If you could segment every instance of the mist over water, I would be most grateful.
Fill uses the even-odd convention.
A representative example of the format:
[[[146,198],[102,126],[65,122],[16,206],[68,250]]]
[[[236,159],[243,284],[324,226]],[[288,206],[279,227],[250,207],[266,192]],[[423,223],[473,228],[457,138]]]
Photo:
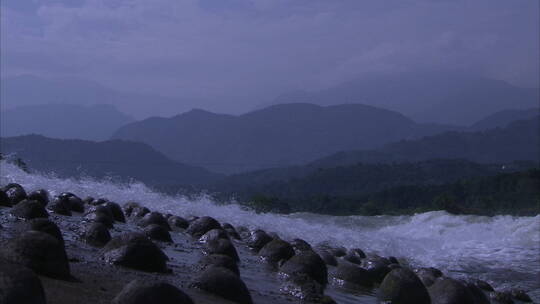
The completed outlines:
[[[48,190],[52,196],[68,191],[82,197],[91,196],[96,198],[103,197],[122,204],[128,201],[136,201],[152,210],[184,216],[191,215],[206,215],[214,217],[222,222],[260,228],[277,233],[286,239],[301,238],[313,244],[324,243],[348,247],[357,247],[369,252],[402,258],[414,266],[436,267],[455,277],[472,277],[488,280],[496,289],[515,287],[524,288],[534,300],[540,301],[540,215],[529,217],[497,216],[493,217],[477,216],[455,216],[441,211],[418,214],[411,216],[352,216],[342,217],[301,213],[289,215],[258,214],[234,204],[226,205],[218,205],[205,195],[193,200],[180,196],[168,196],[153,191],[141,183],[120,184],[109,181],[98,181],[90,179],[63,179],[50,175],[28,174],[12,164],[0,162],[0,184],[4,185],[11,182],[19,183],[30,191],[42,188]]]

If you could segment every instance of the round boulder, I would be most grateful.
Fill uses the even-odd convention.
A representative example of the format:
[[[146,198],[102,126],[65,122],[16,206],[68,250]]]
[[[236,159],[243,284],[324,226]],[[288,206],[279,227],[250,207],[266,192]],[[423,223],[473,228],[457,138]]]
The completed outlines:
[[[100,247],[104,246],[111,240],[111,236],[108,229],[104,224],[100,223],[93,223],[86,228],[83,235],[84,240],[89,244],[93,246]]]
[[[58,240],[62,245],[64,244],[64,240],[61,232],[58,226],[53,222],[47,219],[43,218],[37,218],[32,220],[27,223],[27,229],[25,230],[31,230],[43,232],[48,234],[52,236]]]
[[[153,240],[164,242],[172,243],[173,242],[170,234],[168,230],[164,227],[160,225],[154,224],[150,224],[144,228],[144,232],[146,236]]]
[[[150,272],[167,272],[168,270],[166,264],[168,257],[151,241],[144,235],[137,233],[127,233],[122,235],[112,238],[103,249],[102,255],[105,261],[112,264],[134,269]]]
[[[206,247],[204,250],[205,253],[210,255],[211,254],[221,254],[226,255],[232,258],[236,261],[239,261],[239,257],[237,252],[234,246],[230,240],[226,239],[214,239],[216,240],[211,240],[206,243]]]
[[[151,212],[143,216],[143,218],[139,221],[139,225],[143,227],[145,227],[153,224],[162,226],[163,227],[169,231],[171,230],[166,218],[160,213],[158,212]]]
[[[11,241],[1,249],[1,255],[7,261],[23,265],[35,271],[36,273],[51,277],[65,279],[70,277],[70,269],[65,250],[63,244],[55,238],[47,233],[36,231],[27,231]]]
[[[211,217],[206,216],[197,219],[190,223],[190,224],[186,232],[193,236],[198,238],[205,234],[207,232],[213,229],[221,229],[221,225],[218,221]]]
[[[411,304],[430,304],[430,295],[421,281],[412,270],[404,268],[397,268],[387,274],[379,287],[378,298],[383,301],[389,301],[390,303]]]
[[[458,281],[450,278],[440,278],[434,282],[434,284],[430,286],[428,290],[432,300],[432,304],[475,304],[475,299],[473,295],[470,291],[465,285]]]
[[[246,242],[248,246],[258,252],[261,249],[268,243],[272,241],[273,240],[265,231],[261,230],[256,230],[251,232]]]
[[[51,211],[57,214],[68,216],[72,216],[71,207],[69,200],[67,197],[56,196],[48,207]]]
[[[328,282],[327,275],[328,277],[326,264],[318,254],[312,251],[302,251],[292,257],[283,264],[280,268],[280,272],[284,274],[289,277],[301,275],[306,275],[316,281],[324,287]]]
[[[414,271],[426,287],[429,287],[434,284],[434,283],[437,279],[443,275],[443,273],[439,270],[435,268],[431,267],[427,268],[420,268],[414,269]]]
[[[49,196],[47,191],[43,189],[39,189],[30,193],[27,198],[30,200],[38,201],[41,205],[45,207],[49,202]]]
[[[20,202],[16,205],[10,210],[11,214],[17,217],[27,219],[42,218],[46,218],[49,216],[43,205],[37,201],[25,199]]]
[[[209,241],[221,239],[225,239],[229,240],[229,238],[228,234],[225,230],[221,229],[212,229],[199,238],[199,242],[204,243],[205,243]]]
[[[189,222],[185,219],[181,217],[177,216],[170,216],[167,220],[171,228],[175,228],[184,229],[188,228],[189,224]]]
[[[294,239],[291,243],[291,245],[297,254],[301,252],[307,251],[311,251],[313,250],[310,244],[304,240],[300,239]]]
[[[319,255],[327,265],[332,266],[336,266],[338,265],[336,257],[326,249],[318,249],[317,252]]]
[[[242,304],[252,304],[252,298],[244,282],[234,272],[222,267],[210,267],[195,277],[193,281],[190,285],[192,288],[196,288],[234,302]]]
[[[342,285],[348,285],[352,287],[371,287],[373,284],[373,280],[371,276],[368,271],[356,265],[344,262],[339,264],[334,275],[334,278],[337,279],[337,282]]]
[[[15,205],[26,198],[27,198],[27,194],[25,190],[21,185],[15,183],[11,183],[6,186],[3,189],[11,205]]]
[[[235,274],[240,275],[239,269],[237,264],[235,260],[228,255],[218,254],[211,254],[209,255],[203,256],[196,266],[198,271],[205,270],[209,267],[213,266],[217,266],[226,268],[234,272]]]
[[[119,222],[124,223],[126,222],[125,218],[124,213],[121,208],[117,203],[111,202],[107,202],[101,206],[105,206],[104,207],[109,209],[113,218],[113,220]]]
[[[46,302],[45,294],[40,280],[33,272],[25,267],[18,265],[4,262],[0,262],[0,303],[7,304],[11,303],[38,304],[45,304]]]
[[[9,198],[4,191],[5,190],[0,189],[0,206],[11,207],[12,204],[11,203]]]
[[[295,253],[293,247],[287,242],[279,239],[275,239],[268,243],[259,251],[259,255],[266,261],[271,262],[278,262],[282,260],[287,260],[296,254]]]
[[[121,292],[112,300],[112,304],[145,304],[149,303],[170,304],[193,304],[192,299],[182,291],[174,286],[164,282],[133,280],[123,288]]]

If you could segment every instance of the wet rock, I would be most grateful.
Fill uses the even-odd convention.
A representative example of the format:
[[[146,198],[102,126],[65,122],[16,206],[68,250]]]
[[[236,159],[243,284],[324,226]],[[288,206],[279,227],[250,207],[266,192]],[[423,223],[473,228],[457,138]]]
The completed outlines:
[[[278,262],[282,260],[286,261],[290,258],[295,255],[294,248],[287,242],[279,239],[275,239],[268,243],[259,251],[259,255],[266,261],[271,262]]]
[[[366,258],[366,256],[364,252],[360,249],[357,248],[353,249],[349,249],[345,255],[344,254],[343,259],[351,263],[356,264],[361,264],[362,260],[362,259]]]
[[[222,226],[225,231],[227,232],[228,236],[232,238],[237,240],[241,240],[241,238],[239,234],[236,230],[232,225],[228,223],[224,223]]]
[[[84,218],[85,219],[92,222],[104,224],[107,228],[113,228],[113,223],[114,223],[113,219],[108,213],[97,211],[92,211],[94,212],[87,213]]]
[[[84,240],[89,244],[93,246],[100,247],[104,246],[111,240],[111,236],[108,229],[104,224],[100,223],[94,223],[85,228],[83,236]]]
[[[399,269],[395,269],[386,275],[379,288],[378,294],[378,298],[383,301],[389,301],[390,303],[411,304],[430,304],[430,296],[422,282],[413,271],[405,268],[401,268]]]
[[[7,185],[3,188],[3,189],[11,205],[15,205],[19,203],[21,201],[27,198],[27,194],[25,190],[21,185],[15,183],[11,183]]]
[[[144,207],[139,204],[135,202],[129,202],[125,204],[124,204],[123,208],[124,210],[125,216],[139,218],[151,212],[148,208]]]
[[[125,218],[124,213],[121,208],[117,203],[112,202],[108,202],[102,205],[104,206],[104,207],[110,210],[113,220],[119,222],[124,223],[126,222]]]
[[[265,231],[261,230],[256,230],[252,232],[251,232],[246,242],[248,246],[258,252],[261,249],[268,243],[272,241],[273,240]]]
[[[399,265],[400,263],[396,257],[391,256],[389,257],[388,258],[389,262],[392,264],[397,264]]]
[[[97,206],[105,204],[108,200],[103,198],[97,198],[99,199],[94,199],[91,203],[91,205]]]
[[[221,229],[221,226],[218,221],[211,217],[206,216],[197,219],[191,222],[186,232],[193,236],[198,238],[205,234],[207,232],[213,229]]]
[[[341,257],[345,256],[347,252],[345,247],[338,247],[336,248],[329,248],[329,251],[336,257]]]
[[[63,247],[64,243],[64,240],[61,232],[58,226],[53,222],[47,219],[43,218],[38,218],[32,220],[27,223],[27,230],[31,230],[43,232],[48,234],[52,236],[58,240],[62,245]]]
[[[371,276],[368,271],[356,265],[348,263],[340,263],[338,266],[334,275],[335,279],[337,279],[338,283],[342,285],[346,284],[347,285],[351,285],[363,287],[371,287],[373,284],[373,280]]]
[[[303,274],[299,274],[294,276],[288,277],[286,281],[280,286],[280,291],[298,298],[304,302],[315,303],[333,303],[328,301],[329,299],[324,296],[324,286],[319,283],[309,276]]]
[[[243,226],[238,226],[236,230],[239,234],[241,239],[243,240],[247,240],[251,235],[251,232],[247,227]]]
[[[42,204],[36,201],[25,199],[13,207],[10,211],[12,215],[22,218],[27,219],[42,218],[46,218],[49,216],[47,212]]]
[[[51,211],[57,214],[68,216],[72,216],[71,208],[68,197],[64,197],[56,196],[48,207]]]
[[[427,268],[418,268],[414,270],[416,274],[420,279],[426,287],[430,287],[437,279],[443,275],[441,271],[435,268],[431,267]]]
[[[15,303],[28,304],[45,304],[46,302],[45,294],[40,279],[32,271],[25,267],[0,261],[0,303],[5,304]]]
[[[190,224],[200,218],[201,217],[191,215],[189,216],[187,216],[186,219]]]
[[[151,212],[143,216],[143,218],[139,221],[139,225],[143,227],[154,224],[157,225],[161,226],[167,230],[167,231],[171,231],[171,228],[166,220],[161,213],[157,212]]]
[[[311,278],[323,286],[327,285],[328,280],[328,276],[326,264],[318,254],[312,251],[302,251],[289,259],[281,266],[279,271],[289,277],[297,276],[301,275],[305,275]]]
[[[193,304],[192,299],[182,291],[174,286],[164,282],[134,280],[127,284],[117,296],[112,300],[112,304],[145,304],[149,303],[170,304]]]
[[[185,219],[181,217],[177,216],[170,216],[167,220],[171,228],[177,228],[184,229],[188,228],[189,224],[189,222]]]
[[[232,258],[236,261],[239,261],[239,257],[235,248],[231,241],[227,239],[218,239],[216,240],[211,240],[206,243],[206,246],[204,250],[205,254],[221,254],[226,255]]]
[[[83,199],[83,201],[84,203],[88,205],[92,205],[95,199],[92,197],[89,196]]]
[[[217,266],[226,268],[238,275],[240,275],[239,269],[237,264],[235,260],[228,255],[218,254],[212,254],[204,256],[198,263],[196,268],[199,270],[205,270],[209,267],[213,266]]]
[[[164,242],[172,243],[172,239],[170,234],[168,230],[164,227],[160,225],[152,224],[150,224],[144,228],[144,232],[146,236],[153,240]]]
[[[7,245],[1,249],[1,256],[7,261],[20,264],[31,269],[39,274],[55,278],[60,278],[65,279],[70,277],[70,268],[68,262],[66,253],[63,244],[57,239],[46,233],[37,231],[27,231],[14,239],[10,240]]]
[[[168,259],[166,255],[151,241],[144,235],[137,233],[128,233],[112,238],[103,249],[102,256],[106,262],[125,267],[150,272],[167,272],[166,263]]]
[[[294,239],[291,243],[291,245],[297,254],[301,252],[307,251],[311,251],[313,250],[310,244],[304,240],[300,239]]]
[[[72,193],[66,192],[63,193],[59,195],[59,199],[60,198],[64,200],[69,209],[70,210],[74,212],[83,213],[85,208],[84,207],[84,202],[77,196]]]
[[[520,301],[528,303],[532,303],[533,302],[529,295],[523,290],[519,289],[512,289],[510,292],[514,298]]]
[[[34,191],[29,194],[28,195],[27,199],[37,201],[44,207],[48,205],[49,201],[49,196],[47,191],[43,189],[39,189],[39,190]]]
[[[337,266],[338,265],[337,260],[334,255],[325,249],[320,249],[316,251],[319,255],[327,265],[333,266]]]
[[[362,260],[361,267],[367,270],[375,281],[375,282],[380,283],[384,278],[391,270],[388,266],[391,263],[387,259],[376,256],[372,256]]]
[[[251,296],[244,282],[234,272],[222,267],[210,267],[195,277],[190,286],[207,292],[237,303],[244,304],[253,304]]]
[[[490,302],[488,298],[484,292],[475,284],[471,282],[462,282],[469,290],[472,296],[473,296],[474,302],[476,304],[490,304]]]
[[[468,288],[462,283],[456,280],[449,278],[440,278],[433,283],[428,289],[433,304],[474,304],[475,302],[474,297]]]
[[[228,234],[225,230],[221,229],[212,229],[199,238],[199,242],[204,243],[205,243],[212,240],[225,239],[229,240],[229,238]]]
[[[12,204],[11,203],[9,198],[6,194],[1,188],[0,190],[0,206],[11,207]]]
[[[499,291],[495,291],[490,293],[490,298],[492,303],[495,304],[512,304],[514,303],[511,293],[507,291],[497,292]]]
[[[478,287],[479,289],[490,292],[495,290],[493,288],[489,283],[488,283],[482,280],[476,279],[474,280],[472,280],[471,283],[472,283]]]

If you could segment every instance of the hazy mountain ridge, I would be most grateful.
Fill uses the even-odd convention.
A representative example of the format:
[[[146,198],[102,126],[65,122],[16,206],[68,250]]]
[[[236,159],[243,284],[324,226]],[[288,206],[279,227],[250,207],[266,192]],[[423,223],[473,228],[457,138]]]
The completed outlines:
[[[47,137],[67,139],[104,140],[109,138],[111,133],[120,127],[129,123],[134,122],[133,118],[117,110],[114,106],[105,104],[84,106],[85,105],[65,104],[45,104],[41,105],[33,105],[21,106],[1,112],[0,133],[2,137],[18,136],[32,134],[39,134]]]
[[[440,132],[451,127],[418,124],[399,113],[365,105],[353,104],[330,106],[325,107],[311,104],[285,104],[273,106],[238,116],[215,114],[200,110],[195,110],[170,118],[154,118],[130,124],[119,129],[112,138],[124,139],[145,142],[173,159],[186,163],[203,166],[211,170],[226,173],[243,172],[262,168],[287,166],[305,163],[342,150],[370,149],[392,142],[408,138],[415,138]]]
[[[175,162],[143,143],[115,140],[111,141],[97,142],[78,140],[68,140],[47,138],[39,135],[30,135],[17,137],[1,138],[0,151],[5,154],[13,154],[23,159],[31,169],[45,173],[54,172],[62,177],[80,177],[85,175],[97,178],[102,178],[111,176],[119,178],[124,181],[134,179],[152,186],[183,186],[209,183],[221,177],[217,174],[211,173],[204,169]]]

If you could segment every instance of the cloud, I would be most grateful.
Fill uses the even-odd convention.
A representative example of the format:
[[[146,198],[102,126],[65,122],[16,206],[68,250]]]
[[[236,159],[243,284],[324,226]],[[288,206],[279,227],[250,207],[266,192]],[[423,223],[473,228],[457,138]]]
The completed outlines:
[[[538,17],[538,1],[480,0],[476,1],[414,0],[367,1],[279,0],[129,0],[23,1],[7,0],[2,2],[2,73],[6,75],[24,73],[52,76],[75,76],[89,78],[122,89],[220,101],[219,108],[229,107],[234,111],[273,97],[288,89],[325,87],[363,74],[431,68],[459,69],[505,80],[523,86],[538,86]]]

